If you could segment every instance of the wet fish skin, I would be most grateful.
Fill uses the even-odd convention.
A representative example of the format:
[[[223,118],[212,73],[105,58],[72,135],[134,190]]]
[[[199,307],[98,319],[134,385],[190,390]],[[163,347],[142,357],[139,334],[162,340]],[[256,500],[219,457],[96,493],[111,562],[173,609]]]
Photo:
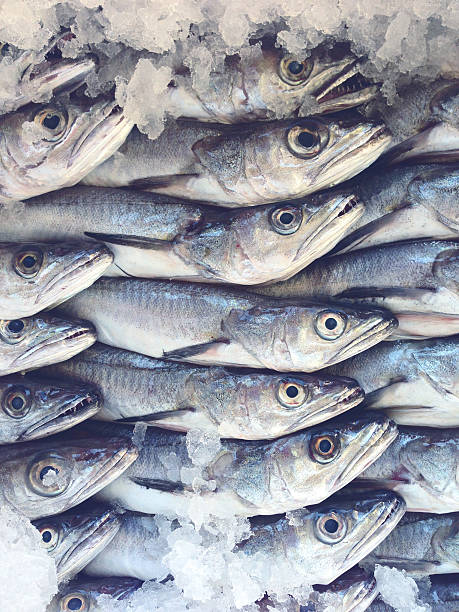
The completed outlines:
[[[96,333],[93,325],[85,321],[59,317],[46,313],[41,313],[31,317],[9,320],[0,319],[0,376],[18,372],[22,372],[68,359],[92,345],[96,340]]]
[[[200,364],[232,365],[288,371],[313,371],[344,359],[371,346],[388,336],[398,323],[385,309],[320,303],[276,300],[219,287],[212,287],[200,284],[130,279],[100,279],[85,292],[64,303],[60,309],[68,315],[89,318],[96,326],[99,342],[153,356]],[[324,325],[331,316],[337,327],[336,339],[332,339]],[[268,345],[266,338],[268,333],[271,340]]]
[[[0,459],[2,466],[0,477],[0,494],[2,502],[31,519],[46,517],[63,512],[87,499],[118,476],[134,462],[138,455],[137,447],[128,438],[95,436],[83,438],[66,437],[61,434],[41,441],[26,442],[19,444],[0,446]]]
[[[329,251],[336,243],[357,222],[365,206],[350,195],[324,196],[311,196],[301,202],[247,208],[230,211],[138,191],[78,186],[74,188],[31,199],[22,207],[0,207],[0,239],[17,240],[55,240],[66,241],[87,238],[87,234],[106,243],[115,254],[115,264],[105,271],[105,276],[125,276],[175,278],[204,282],[223,282],[249,285],[277,280],[290,276],[313,260]],[[292,222],[285,224],[280,220],[284,212]]]
[[[87,563],[109,544],[116,534],[120,527],[120,518],[114,510],[97,508],[92,510],[79,509],[67,512],[63,514],[38,520],[32,523],[40,532],[43,547],[54,560],[56,565],[58,583],[67,581],[85,567]]]
[[[459,429],[442,429],[442,430],[411,427],[400,427],[397,439],[380,458],[360,474],[355,484],[360,487],[369,488],[389,488],[402,496],[406,503],[408,512],[423,512],[437,514],[449,513],[459,511]]]
[[[220,437],[246,439],[272,439],[327,420],[359,404],[364,396],[359,386],[351,379],[340,377],[324,377],[319,374],[278,375],[268,372],[231,370],[215,367],[203,367],[157,360],[138,354],[102,345],[96,345],[75,358],[41,371],[60,379],[64,378],[95,386],[103,398],[102,407],[95,418],[106,421],[140,421],[163,428],[185,431],[192,429],[218,431]],[[290,399],[288,393],[297,395]]]
[[[72,427],[84,420],[94,416],[99,409],[100,398],[94,387],[89,385],[79,385],[65,381],[40,377],[15,375],[0,377],[0,402],[2,410],[0,412],[0,444],[6,444],[37,439],[51,435]]]
[[[129,186],[186,199],[206,201],[225,207],[245,207],[299,198],[342,182],[356,175],[374,162],[389,145],[391,137],[383,125],[363,122],[361,118],[353,120],[322,116],[284,122],[258,123],[243,128],[199,125],[182,122],[170,124],[156,141],[151,141],[135,129],[117,153],[85,177],[83,183],[87,185],[113,187]]]
[[[335,366],[322,370],[324,374],[350,376],[360,381],[366,393],[365,405],[372,409],[382,409],[389,417],[399,424],[441,428],[459,427],[459,354],[458,337],[452,337],[421,341],[384,342]]]
[[[224,441],[220,453],[204,469],[203,476],[206,481],[215,481],[215,489],[198,493],[208,512],[220,516],[250,516],[289,511],[303,506],[307,503],[319,503],[349,482],[380,455],[397,437],[396,425],[383,416],[372,415],[349,421],[333,420],[273,441]],[[138,460],[126,473],[99,492],[99,498],[105,502],[115,502],[130,510],[148,513],[160,513],[172,516],[186,515],[197,494],[192,487],[181,480],[179,473],[171,481],[170,455],[175,455],[177,469],[192,467],[184,435],[149,427]],[[104,424],[102,431],[113,431],[114,425]],[[86,423],[85,428],[92,428],[96,426]]]
[[[256,289],[259,293],[284,298],[301,298],[357,300],[387,308],[394,313],[399,322],[398,328],[392,333],[392,338],[409,338],[418,339],[459,334],[459,244],[452,241],[410,241],[385,245],[328,257],[314,263],[287,281],[264,288]]]
[[[300,565],[303,571],[307,567],[312,582],[319,584],[329,584],[367,555],[394,529],[404,514],[405,504],[401,498],[389,492],[378,492],[365,498],[357,497],[346,500],[332,499],[318,506],[304,509],[295,513],[295,524],[290,524],[287,518],[281,518],[276,521],[252,526],[253,535],[239,546],[241,553],[246,555],[265,554],[276,564],[285,560],[294,565]],[[326,533],[322,541],[317,535],[330,518],[337,523],[340,537],[344,530],[345,538],[334,537],[330,540]]]
[[[360,567],[356,566],[340,576],[330,584],[325,586],[321,585],[316,585],[310,597],[307,605],[300,606],[298,612],[324,612],[328,606],[333,605],[333,610],[337,612],[364,612],[378,595],[378,591],[375,578],[361,569]],[[329,599],[333,596],[333,600]]]
[[[0,319],[13,319],[30,316],[64,301],[76,293],[85,289],[96,280],[113,261],[113,255],[104,244],[87,242],[53,243],[34,242],[29,243],[11,242],[0,242],[0,284],[2,288],[0,299]]]

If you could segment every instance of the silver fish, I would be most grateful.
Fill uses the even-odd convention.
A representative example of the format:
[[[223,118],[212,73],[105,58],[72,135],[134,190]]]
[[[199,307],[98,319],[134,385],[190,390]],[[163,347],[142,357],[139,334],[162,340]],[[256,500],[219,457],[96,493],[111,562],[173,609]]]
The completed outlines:
[[[307,503],[318,503],[351,481],[387,449],[397,436],[397,427],[384,416],[372,415],[349,421],[330,421],[273,441],[224,441],[218,455],[206,465],[203,471],[203,480],[214,483],[211,489],[197,493],[192,486],[183,481],[183,468],[193,468],[187,449],[186,436],[148,427],[138,461],[119,478],[99,492],[99,496],[103,501],[120,503],[126,509],[148,513],[160,513],[170,515],[186,515],[199,494],[208,512],[217,516],[272,514],[300,508]]]
[[[78,579],[62,586],[57,594],[46,608],[46,612],[74,612],[80,610],[87,612],[97,610],[97,600],[100,595],[110,596],[117,601],[126,599],[142,586],[142,581],[133,578],[121,577],[111,577],[99,579]]]
[[[87,385],[79,385],[63,381],[51,380],[47,378],[29,376],[25,377],[18,374],[0,378],[0,444],[31,440],[48,436],[72,427],[84,420],[93,416],[98,412],[100,399],[94,387]]]
[[[314,263],[289,280],[264,288],[256,289],[261,294],[283,298],[330,299],[356,300],[388,308],[397,317],[399,324],[391,338],[409,338],[418,339],[459,334],[459,244],[451,241],[414,241],[383,245],[328,257]]]
[[[360,61],[350,54],[339,57],[335,50],[328,52],[316,48],[307,58],[294,57],[274,48],[264,48],[255,56],[226,62],[222,70],[212,73],[211,86],[203,92],[194,87],[189,77],[174,74],[174,79],[168,90],[168,108],[173,115],[204,121],[220,123],[235,123],[279,118],[279,112],[284,117],[316,113],[321,114],[351,108],[366,102],[376,95],[379,86],[370,83],[359,73]]]
[[[49,314],[40,313],[31,317],[19,319],[8,320],[0,319],[0,376],[16,372],[22,372],[68,359],[92,345],[96,340],[95,328],[88,322],[67,319]]]
[[[375,578],[357,566],[355,566],[328,585],[315,585],[314,590],[310,596],[307,605],[299,606],[299,612],[330,612],[330,606],[333,606],[333,612],[364,612],[371,604],[378,595],[378,591]]]
[[[253,535],[239,546],[242,555],[266,555],[272,565],[288,562],[293,572],[296,565],[304,572],[306,568],[311,581],[318,584],[329,584],[371,552],[396,526],[405,512],[405,504],[401,498],[391,492],[378,492],[365,498],[359,497],[344,499],[328,500],[323,504],[296,512],[293,525],[287,518],[252,525]]]
[[[117,154],[85,177],[83,184],[114,187],[130,186],[172,196],[208,201],[220,206],[231,207],[251,206],[301,197],[337,184],[356,175],[374,162],[389,145],[391,138],[384,125],[366,122],[361,119],[351,120],[323,116],[284,122],[258,123],[242,127],[223,128],[179,122],[170,124],[154,142],[134,129]]]
[[[373,409],[382,409],[391,419],[400,424],[444,428],[459,427],[459,337],[453,337],[422,341],[384,342],[338,365],[321,371],[331,375],[351,376],[361,382],[366,394],[365,405]]]
[[[138,455],[137,447],[127,438],[117,437],[106,438],[97,436],[90,438],[81,438],[69,439],[57,437],[48,438],[42,441],[0,446],[0,460],[2,467],[0,474],[0,495],[2,502],[31,519],[35,519],[61,513],[87,499],[116,478],[135,461]]]
[[[127,279],[100,279],[92,287],[63,304],[61,308],[67,314],[90,319],[96,327],[99,340],[103,343],[153,356],[201,364],[233,365],[273,369],[281,371],[313,371],[337,362],[366,349],[387,337],[396,328],[397,322],[387,310],[368,307],[343,306],[332,303],[297,302],[269,299],[219,287],[174,282]]]
[[[132,128],[132,124],[116,106],[114,101],[84,101],[79,98],[70,102],[57,99],[47,105],[32,104],[0,118],[0,196],[4,199],[21,200],[76,184],[90,171],[112,155],[124,141]]]
[[[459,572],[459,514],[454,514],[435,516],[423,514],[408,514],[401,521],[394,531],[362,561],[362,566],[373,568],[375,564],[386,565],[405,571],[414,576],[419,577],[434,574],[455,573]]]
[[[400,427],[398,438],[379,459],[361,473],[355,484],[367,488],[389,488],[402,496],[407,504],[407,510],[411,512],[446,513],[459,511],[459,429],[445,429],[441,430],[411,427]]]
[[[297,374],[279,375],[257,371],[247,372],[214,367],[202,367],[157,360],[135,353],[99,345],[85,351],[78,357],[48,368],[45,373],[61,379],[70,377],[82,384],[95,386],[103,398],[102,407],[96,417],[100,421],[142,422],[164,428],[185,431],[192,429],[218,431],[220,437],[246,439],[272,439],[316,424],[338,415],[360,403],[365,396],[357,383],[351,379],[340,377],[324,377],[319,374]]]
[[[31,316],[45,309],[62,302],[86,288],[101,276],[113,260],[113,255],[104,244],[88,242],[54,243],[40,243],[0,242],[0,284],[2,291],[0,298],[0,319],[12,319]]]
[[[136,191],[78,186],[74,188],[31,199],[21,207],[0,207],[0,240],[37,240],[70,241],[90,236],[109,245],[115,256],[114,265],[104,272],[105,276],[134,276],[148,278],[173,278],[204,282],[220,282],[252,285],[287,278],[330,250],[354,225],[362,214],[365,206],[350,195],[326,196],[311,196],[306,201],[233,210],[229,211],[198,204],[186,203],[162,196]]]
[[[114,510],[106,509],[96,509],[90,510],[78,509],[63,514],[34,521],[33,525],[39,530],[43,547],[54,560],[56,565],[58,583],[67,581],[86,566],[88,562],[105,548],[116,534],[120,526],[120,519]]]

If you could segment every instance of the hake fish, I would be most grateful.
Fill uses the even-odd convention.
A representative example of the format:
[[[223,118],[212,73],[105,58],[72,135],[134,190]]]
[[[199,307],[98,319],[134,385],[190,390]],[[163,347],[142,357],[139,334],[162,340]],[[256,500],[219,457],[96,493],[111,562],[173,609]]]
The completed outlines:
[[[423,512],[440,514],[459,511],[459,429],[436,429],[409,427],[400,427],[397,439],[380,458],[362,472],[355,483],[357,487],[388,488],[400,494],[404,498],[409,512]]]
[[[119,478],[99,492],[100,500],[120,504],[126,509],[147,513],[160,513],[172,516],[186,516],[198,497],[208,513],[218,516],[250,516],[283,512],[299,508],[308,503],[319,503],[352,480],[385,451],[397,436],[397,429],[394,423],[382,415],[371,415],[352,420],[330,421],[273,441],[224,441],[218,455],[204,466],[202,479],[210,486],[199,493],[183,480],[184,468],[193,468],[187,449],[186,435],[153,428],[147,429],[138,460]],[[98,426],[85,424],[85,428],[94,428]]]
[[[327,257],[315,262],[289,280],[268,287],[256,288],[257,292],[286,299],[292,298],[356,300],[387,308],[397,317],[399,324],[391,338],[406,338],[419,339],[453,335],[459,333],[459,243],[451,241],[408,241],[400,243],[388,244]]]
[[[43,547],[54,560],[56,565],[57,577],[58,582],[66,582],[81,570],[98,554],[107,546],[114,537],[121,525],[120,518],[114,510],[97,508],[90,510],[82,509],[74,510],[56,516],[43,518],[33,522],[34,526],[39,530]]]
[[[47,607],[45,612],[74,612],[79,610],[95,612],[97,609],[97,600],[101,595],[110,596],[116,601],[121,601],[127,598],[138,590],[142,586],[143,582],[137,579],[125,577],[117,577],[113,577],[94,579],[89,579],[81,578],[70,582],[60,587],[59,593],[55,596]]]
[[[129,438],[96,436],[85,438],[68,439],[57,436],[44,440],[11,445],[0,446],[0,460],[2,467],[0,474],[0,497],[2,502],[31,519],[36,519],[60,513],[84,501],[116,478],[136,460],[139,451]]]
[[[389,417],[399,424],[443,428],[459,427],[459,337],[452,337],[422,341],[384,342],[340,364],[322,371],[323,374],[350,376],[360,382],[366,394],[364,404],[372,409],[382,409]]]
[[[387,310],[364,306],[343,306],[333,303],[300,302],[271,299],[224,288],[189,283],[128,279],[100,279],[87,290],[63,304],[60,309],[69,315],[87,318],[95,324],[99,342],[152,356],[200,364],[232,365],[288,371],[313,371],[342,360],[366,349],[387,337],[397,327],[397,321]]]
[[[18,372],[22,372],[68,359],[92,345],[96,340],[95,329],[90,323],[56,316],[46,313],[41,313],[31,317],[19,319],[5,320],[0,318],[0,376]]]
[[[311,196],[305,201],[255,207],[230,211],[137,191],[79,186],[32,199],[20,207],[0,207],[0,239],[11,240],[75,241],[89,236],[106,243],[115,255],[114,265],[104,271],[104,276],[132,276],[148,278],[172,278],[202,282],[219,282],[251,285],[287,278],[330,250],[355,224],[365,207],[351,195]]]
[[[59,381],[41,377],[16,375],[0,377],[0,404],[2,409],[0,413],[0,444],[7,444],[15,442],[26,441],[48,436],[72,427],[84,420],[93,416],[98,412],[100,398],[94,387],[86,384],[76,384],[65,381]]]
[[[184,122],[171,123],[156,140],[152,141],[135,129],[117,153],[85,177],[83,183],[87,185],[115,187],[134,187],[186,199],[208,201],[224,207],[242,207],[281,201],[292,198],[299,198],[339,183],[356,175],[376,160],[390,143],[391,137],[383,125],[363,121],[361,117],[353,120],[323,116],[281,122],[257,123],[241,127],[234,126],[230,128],[191,124]]]
[[[355,566],[328,585],[315,585],[314,590],[310,596],[307,605],[300,605],[298,612],[330,612],[330,606],[333,606],[333,612],[364,612],[370,605],[378,595],[378,591],[375,578],[357,566]]]
[[[31,316],[39,312],[62,302],[86,288],[101,276],[113,260],[113,255],[104,244],[80,241],[63,243],[40,243],[0,242],[0,319],[14,319]]]
[[[47,105],[31,104],[0,118],[0,198],[8,200],[22,200],[78,183],[87,173],[112,155],[125,140],[132,127],[132,122],[125,117],[122,111],[116,109],[116,103],[111,100],[94,101],[77,97],[70,100],[56,99]]]

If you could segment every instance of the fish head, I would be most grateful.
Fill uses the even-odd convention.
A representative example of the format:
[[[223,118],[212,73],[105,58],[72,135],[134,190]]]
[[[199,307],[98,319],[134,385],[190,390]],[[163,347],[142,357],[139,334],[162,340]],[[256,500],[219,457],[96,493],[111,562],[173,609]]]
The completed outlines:
[[[438,121],[450,122],[457,125],[457,118],[459,107],[459,84],[455,81],[447,84],[438,90],[433,97],[429,105],[431,116]]]
[[[0,375],[32,369],[66,360],[92,345],[96,340],[96,332],[92,324],[77,320],[65,319],[46,313],[41,313],[30,317],[10,320],[0,319]]]
[[[262,367],[283,371],[296,370],[310,372],[344,360],[371,347],[390,335],[398,324],[394,316],[386,309],[331,303],[326,304],[307,302],[300,300],[272,300],[270,307],[258,306],[246,311],[236,309],[230,312],[221,328],[227,337],[241,345],[259,360]]]
[[[47,105],[31,104],[2,118],[0,145],[0,176],[1,192],[4,197],[16,199],[24,199],[75,184],[93,169],[113,154],[125,140],[133,125],[112,100],[95,101],[76,97],[69,100],[62,97]]]
[[[111,597],[116,600],[121,600],[125,599],[131,595],[142,586],[143,581],[135,578],[125,577],[107,577],[105,578],[75,580],[61,587],[59,592],[53,599],[47,608],[47,612],[88,612],[97,608],[97,599],[102,595],[106,595]]]
[[[459,294],[459,245],[457,248],[454,243],[448,243],[448,246],[439,252],[434,261],[432,270],[433,274],[438,281],[440,285],[456,294]]]
[[[55,560],[59,581],[64,581],[79,571],[107,545],[119,530],[121,524],[120,519],[114,510],[105,509],[88,511],[81,510],[34,521],[33,525],[39,530],[43,547]]]
[[[362,611],[366,609],[378,594],[378,590],[374,576],[369,574],[357,565],[346,572],[327,586],[321,585],[315,585],[314,590],[319,593],[325,593],[337,596],[339,602],[343,610],[350,612]],[[302,612],[301,606],[299,611]]]
[[[1,439],[5,442],[26,441],[51,435],[74,426],[82,421],[95,415],[99,408],[99,396],[92,387],[68,383],[28,377],[17,375],[13,375],[0,378],[0,421]]]
[[[137,458],[138,450],[128,438],[108,438],[96,437],[65,441],[50,437],[44,442],[30,442],[2,447],[0,451],[2,465],[1,484],[2,494],[5,501],[31,519],[35,519],[63,512],[85,500],[115,479]]]
[[[113,255],[105,245],[87,242],[73,243],[0,243],[0,267],[2,271],[2,282],[6,295],[5,303],[2,307],[2,317],[7,318],[29,316],[65,300],[86,288],[98,278],[113,261]]]

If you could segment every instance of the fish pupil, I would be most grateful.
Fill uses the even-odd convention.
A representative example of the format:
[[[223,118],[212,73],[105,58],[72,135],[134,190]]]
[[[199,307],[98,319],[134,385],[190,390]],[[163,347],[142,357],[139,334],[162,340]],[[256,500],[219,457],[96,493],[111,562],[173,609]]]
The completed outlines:
[[[9,322],[7,326],[8,330],[12,333],[17,333],[21,332],[24,328],[24,325],[23,321],[19,320],[14,320]]]
[[[337,532],[339,526],[337,521],[334,519],[327,519],[324,525],[325,530],[329,533],[336,533],[336,530]]]
[[[328,440],[322,440],[321,442],[320,440],[319,447],[320,451],[324,453],[328,453],[331,449],[332,445],[330,441]]]
[[[59,470],[51,466],[45,466],[40,472],[39,476],[40,480],[43,480],[47,473],[52,472],[56,474],[56,475],[59,474]]]
[[[43,125],[49,129],[53,130],[57,128],[59,124],[60,120],[58,115],[54,114],[48,114],[43,121]]]
[[[289,386],[286,390],[286,393],[289,398],[295,398],[298,394],[299,392],[297,388],[293,386]]]
[[[305,148],[311,148],[316,142],[316,138],[314,135],[307,131],[302,131],[298,136],[298,140],[299,144]]]
[[[21,410],[24,405],[24,401],[21,397],[17,396],[13,398],[11,403],[12,407],[16,410]]]
[[[27,255],[22,261],[22,263],[25,268],[31,268],[35,265],[36,261],[36,259],[34,256],[30,255]]]
[[[69,610],[77,610],[81,609],[82,605],[82,602],[80,598],[75,597],[71,599],[70,599],[67,606]]]
[[[325,326],[329,331],[333,330],[337,327],[337,323],[336,319],[332,318],[328,318],[325,322]]]
[[[42,539],[45,543],[49,543],[51,541],[52,537],[52,536],[51,532],[47,530],[42,533]]]
[[[293,220],[293,218],[294,218],[292,213],[285,212],[280,215],[280,222],[285,225],[289,225]]]
[[[288,64],[288,69],[292,74],[297,75],[301,73],[303,69],[303,65],[297,61],[293,61]]]

